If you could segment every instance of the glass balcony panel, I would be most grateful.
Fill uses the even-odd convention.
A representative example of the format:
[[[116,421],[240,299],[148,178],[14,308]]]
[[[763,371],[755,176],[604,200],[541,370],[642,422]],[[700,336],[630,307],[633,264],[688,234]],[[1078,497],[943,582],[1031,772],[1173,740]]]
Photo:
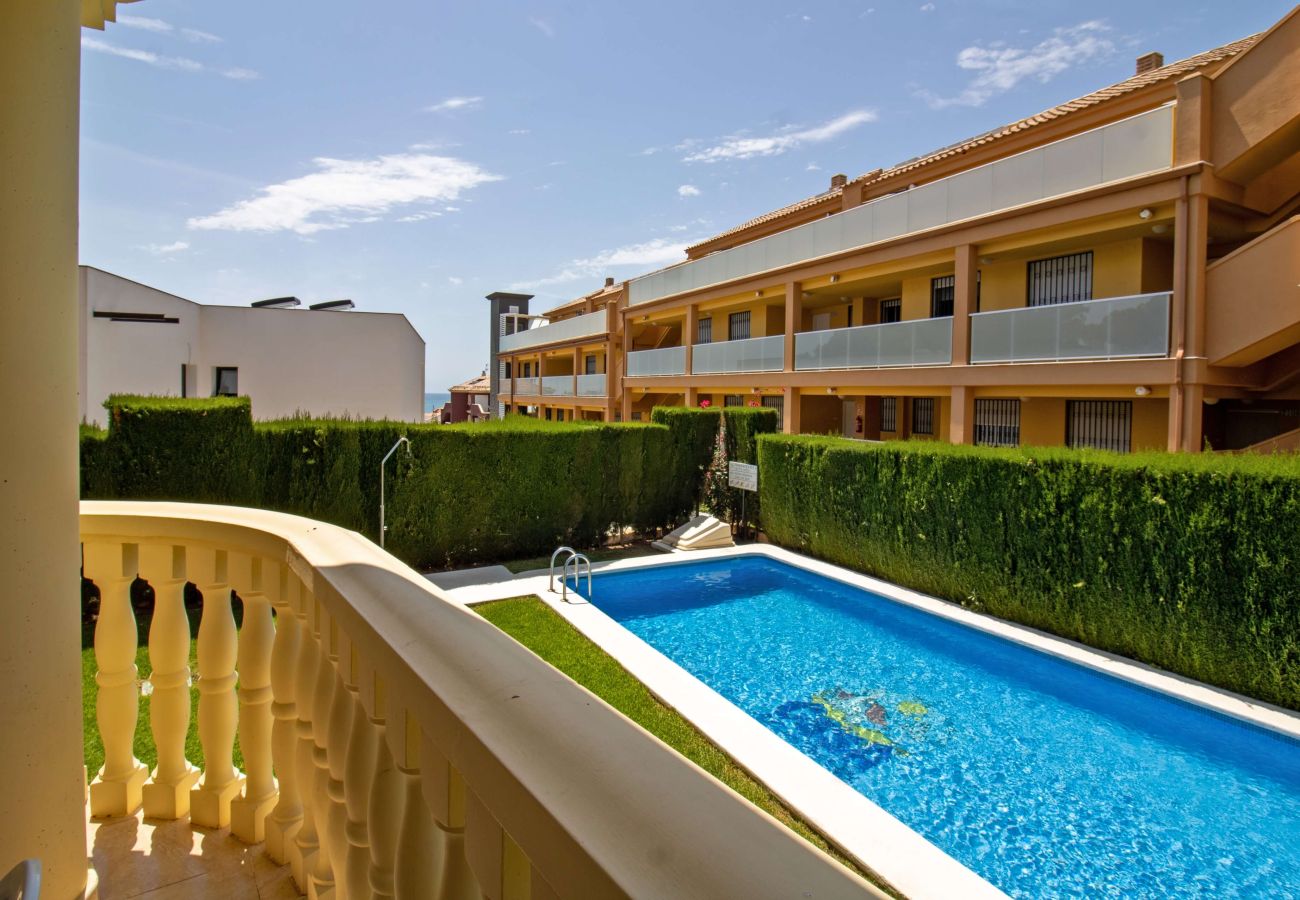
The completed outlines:
[[[1170,295],[1166,293],[1125,298],[1112,301],[1111,327],[1109,333],[1108,355],[1112,357],[1167,356],[1169,347]]]
[[[879,366],[880,351],[882,335],[887,333],[888,326],[864,326],[848,329],[849,335],[847,358],[847,368],[867,368]]]
[[[585,397],[605,397],[607,392],[607,374],[583,374],[578,376],[578,395]]]
[[[822,256],[843,250],[841,243],[842,226],[840,216],[834,215],[819,220],[809,226],[811,228],[814,246],[814,256]]]
[[[849,210],[840,215],[843,221],[842,243],[845,249],[861,246],[870,243],[872,239],[874,204],[865,204]]]
[[[921,186],[908,191],[905,195],[908,201],[908,231],[913,232],[935,227],[947,221],[947,199],[948,183],[946,179]]]
[[[1046,360],[1059,359],[1059,335],[1058,326],[1060,315],[1059,306],[1024,308],[1015,315],[1012,338],[1014,351],[1017,359],[1032,360],[1039,359]]]
[[[542,396],[573,396],[573,375],[561,375],[559,376],[544,376],[541,380]]]
[[[1174,113],[1173,106],[1166,106],[1146,114],[1121,121],[1101,129],[1103,138],[1103,163],[1101,176],[1104,181],[1112,181],[1166,168],[1171,164],[1170,138]]]
[[[1070,140],[1048,145],[1042,149],[1044,163],[1043,174],[1043,192],[1047,197],[1067,193],[1100,183],[1102,172],[1102,133],[1095,131],[1081,134]]]
[[[505,352],[584,337],[602,335],[606,333],[608,323],[605,310],[578,316],[501,337],[500,349]]]
[[[693,349],[693,374],[717,374],[747,372],[778,371],[784,367],[784,339],[782,335],[697,345]]]
[[[971,362],[1001,362],[1013,359],[1012,340],[1012,328],[1014,320],[1011,315],[995,314],[976,314],[971,317]]]
[[[1102,359],[1168,356],[1170,294],[1159,293],[984,313],[971,316],[971,362],[984,363]]]
[[[685,374],[685,347],[670,347],[629,352],[627,356],[627,376],[632,377],[641,377],[679,375]]]
[[[796,334],[795,343],[795,370],[812,370],[828,367],[823,363],[824,355],[823,350],[826,338],[832,332],[822,331]]]
[[[946,317],[918,321],[914,323],[900,323],[913,325],[913,350],[912,365],[946,365],[951,363],[952,335],[952,317]]]
[[[993,171],[993,186],[992,209],[1010,208],[1042,198],[1043,170],[1043,155],[1032,151],[992,163],[990,167]]]
[[[800,334],[796,336],[796,370],[875,368],[897,366],[947,365],[951,360],[951,318],[861,326]]]
[[[874,201],[873,241],[881,241],[896,237],[906,232],[907,226],[908,205],[905,194],[894,194]]]
[[[1061,305],[1052,308],[1056,313],[1056,330],[1058,345],[1056,359],[1075,359],[1100,358],[1108,355],[1108,332],[1113,304],[1098,306],[1089,301]]]
[[[797,261],[792,249],[792,240],[788,232],[783,232],[763,240],[767,245],[767,256],[765,261],[769,268],[790,264]]]
[[[850,364],[849,357],[850,329],[841,329],[819,332],[823,337],[821,351],[821,363],[819,368],[848,368]]]
[[[785,232],[789,235],[790,247],[790,253],[792,261],[813,258],[815,249],[813,239],[813,233],[809,225],[803,225]]]
[[[517,378],[514,383],[515,385],[514,393],[518,395],[536,396],[540,394],[540,386],[539,379],[534,377],[528,378]]]

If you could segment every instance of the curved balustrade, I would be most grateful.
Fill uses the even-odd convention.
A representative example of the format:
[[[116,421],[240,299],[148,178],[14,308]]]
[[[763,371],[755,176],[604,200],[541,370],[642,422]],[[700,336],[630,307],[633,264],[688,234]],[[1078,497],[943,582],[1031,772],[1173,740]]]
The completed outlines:
[[[426,580],[354,532],[299,517],[250,509],[165,503],[87,501],[80,508],[85,574],[99,585],[102,595],[95,650],[101,667],[98,711],[106,762],[90,788],[94,815],[129,815],[154,798],[151,816],[182,818],[189,803],[196,821],[227,821],[244,841],[266,840],[269,857],[290,867],[297,886],[315,896],[419,898],[813,896],[827,898],[873,894],[869,885],[751,806],[469,610],[447,601]],[[134,667],[136,632],[128,585],[137,574],[155,586],[156,606],[149,642],[154,668],[151,722],[160,760],[150,779],[131,751],[139,698]],[[183,755],[188,710],[188,644],[181,591],[189,579],[205,594],[199,641],[200,729],[206,763],[201,782]],[[232,588],[244,602],[243,627],[236,633],[231,616]],[[230,765],[237,729],[247,773]]]

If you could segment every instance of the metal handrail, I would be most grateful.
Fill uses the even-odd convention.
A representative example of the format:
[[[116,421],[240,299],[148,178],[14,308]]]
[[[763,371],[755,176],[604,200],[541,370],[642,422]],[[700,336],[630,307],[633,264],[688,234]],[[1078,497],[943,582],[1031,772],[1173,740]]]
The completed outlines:
[[[565,560],[561,581],[562,589],[562,601],[567,603],[567,583],[570,562],[573,564],[575,591],[578,591],[581,581],[581,566],[585,562],[587,575],[587,595],[585,599],[589,602],[593,593],[592,586],[592,571],[590,559],[583,554],[575,552]]]
[[[570,555],[564,561],[563,566],[567,566],[568,560],[577,554],[577,551],[568,546],[560,546],[554,551],[550,560],[548,587],[549,592],[554,593],[554,572],[556,557],[562,553],[567,551]],[[562,567],[562,579],[564,569]]]

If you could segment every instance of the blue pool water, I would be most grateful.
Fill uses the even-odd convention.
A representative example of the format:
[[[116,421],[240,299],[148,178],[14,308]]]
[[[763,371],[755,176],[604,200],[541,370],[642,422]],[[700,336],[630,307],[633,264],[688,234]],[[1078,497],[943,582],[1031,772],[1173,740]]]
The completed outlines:
[[[753,556],[595,575],[594,604],[813,759],[974,871],[1015,897],[1300,897],[1300,743],[788,565]]]

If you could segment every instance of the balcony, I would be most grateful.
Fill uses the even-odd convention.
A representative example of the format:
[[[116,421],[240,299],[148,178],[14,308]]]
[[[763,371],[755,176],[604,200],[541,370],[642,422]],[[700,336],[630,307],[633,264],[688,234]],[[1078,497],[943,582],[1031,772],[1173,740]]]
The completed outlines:
[[[537,377],[514,378],[514,385],[513,394],[521,396],[540,396],[542,388],[541,385],[541,379]]]
[[[578,397],[605,397],[607,393],[607,374],[587,374],[579,375],[577,379]]]
[[[800,371],[946,365],[951,363],[952,333],[952,318],[938,318],[800,333],[795,338],[795,370]]]
[[[541,380],[541,396],[557,396],[570,397],[574,395],[574,375],[560,375],[558,376],[543,376]]]
[[[628,352],[627,357],[627,377],[672,376],[686,374],[684,346],[671,347]]]
[[[1106,360],[1168,356],[1170,332],[1170,293],[1150,294],[976,313],[971,316],[971,363],[1060,362],[1078,360]]]
[[[153,830],[153,861],[173,883],[184,866],[212,872],[210,887],[236,890],[228,869],[252,865],[233,850],[222,864],[216,845],[266,843],[259,887],[287,870],[298,890],[318,896],[372,897],[863,896],[871,886],[733,793],[478,616],[449,600],[420,576],[354,532],[308,519],[252,509],[174,503],[82,502],[84,570],[102,593],[94,646],[99,665],[97,709],[106,761],[90,787],[103,894],[128,894],[117,853],[135,855],[130,817],[143,813]],[[156,600],[147,643],[152,664],[149,729],[159,754],[152,773],[132,756],[142,691],[136,671],[137,629],[129,588],[137,574],[152,585]],[[198,635],[198,722],[205,765],[201,772],[185,758],[185,737],[191,721],[185,583],[193,582],[205,598]],[[232,614],[232,590],[244,603],[241,628]],[[231,764],[237,736],[247,771]]]
[[[770,336],[694,345],[692,352],[692,374],[717,374],[766,372],[781,371],[784,367],[784,335]]]
[[[1172,162],[1173,110],[1172,104],[910,189],[874,200],[831,216],[635,279],[629,282],[629,304],[635,305],[753,275],[975,217],[1171,167]]]
[[[608,321],[606,311],[599,311],[562,320],[500,337],[500,352],[507,353],[549,344],[595,337],[603,337],[608,332]]]

